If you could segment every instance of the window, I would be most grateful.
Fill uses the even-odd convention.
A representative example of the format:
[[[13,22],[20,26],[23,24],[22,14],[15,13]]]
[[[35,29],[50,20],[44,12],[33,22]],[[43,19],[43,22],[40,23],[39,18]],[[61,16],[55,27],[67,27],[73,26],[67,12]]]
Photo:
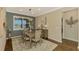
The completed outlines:
[[[23,19],[22,22],[22,27],[25,28],[26,26],[26,20]]]
[[[14,17],[13,22],[13,30],[21,30],[25,28],[28,28],[29,27],[29,23],[28,19],[26,19],[19,17]]]
[[[21,28],[22,23],[21,25],[21,19],[19,18],[15,18],[14,30],[15,29],[21,29]]]

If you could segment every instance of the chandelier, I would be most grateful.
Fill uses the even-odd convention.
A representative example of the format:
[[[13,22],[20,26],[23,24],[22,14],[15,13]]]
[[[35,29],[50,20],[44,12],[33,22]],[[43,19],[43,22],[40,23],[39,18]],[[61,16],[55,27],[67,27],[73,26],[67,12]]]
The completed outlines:
[[[72,26],[72,25],[76,24],[78,21],[78,19],[76,19],[74,20],[72,16],[71,16],[69,20],[67,19],[66,18],[66,22],[69,26],[70,25],[71,28]]]

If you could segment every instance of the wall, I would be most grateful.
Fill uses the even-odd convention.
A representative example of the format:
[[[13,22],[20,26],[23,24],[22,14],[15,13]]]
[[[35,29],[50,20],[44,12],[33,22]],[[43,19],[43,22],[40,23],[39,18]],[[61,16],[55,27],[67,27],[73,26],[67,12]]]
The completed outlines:
[[[43,15],[36,17],[36,28],[38,28],[38,25],[41,23],[45,24],[45,17],[47,17],[47,21],[48,31],[48,38],[59,42],[62,42],[61,33],[61,25],[62,11],[60,10],[56,10],[56,11]]]
[[[78,9],[78,51],[79,49],[79,7]]]
[[[30,16],[23,15],[14,13],[8,12],[6,12],[6,16],[7,24],[7,28],[10,28],[12,33],[11,34],[12,37],[21,35],[22,34],[22,30],[13,30],[13,16],[17,16],[28,17],[33,19],[33,21],[34,25],[33,23],[34,27],[35,27],[35,18]]]
[[[4,26],[3,28],[3,23],[6,22],[5,17],[5,9],[4,8],[0,8],[0,51],[3,51],[5,47],[6,39],[6,34]]]

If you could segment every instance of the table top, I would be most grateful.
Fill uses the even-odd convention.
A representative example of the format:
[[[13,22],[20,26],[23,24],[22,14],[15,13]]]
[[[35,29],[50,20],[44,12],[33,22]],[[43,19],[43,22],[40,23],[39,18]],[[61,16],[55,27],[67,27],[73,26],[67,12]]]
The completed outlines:
[[[26,32],[26,35],[30,37],[34,37],[35,35],[35,33],[33,32],[28,32],[30,31]]]

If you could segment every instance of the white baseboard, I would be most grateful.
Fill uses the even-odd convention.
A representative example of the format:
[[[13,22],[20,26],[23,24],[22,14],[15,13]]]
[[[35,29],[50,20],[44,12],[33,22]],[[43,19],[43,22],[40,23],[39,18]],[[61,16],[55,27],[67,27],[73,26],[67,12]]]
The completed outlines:
[[[78,41],[71,38],[67,38],[65,37],[62,39],[66,39],[71,40],[77,42],[78,42]]]
[[[62,43],[62,40],[57,40],[53,38],[48,37],[48,38],[57,42]]]

